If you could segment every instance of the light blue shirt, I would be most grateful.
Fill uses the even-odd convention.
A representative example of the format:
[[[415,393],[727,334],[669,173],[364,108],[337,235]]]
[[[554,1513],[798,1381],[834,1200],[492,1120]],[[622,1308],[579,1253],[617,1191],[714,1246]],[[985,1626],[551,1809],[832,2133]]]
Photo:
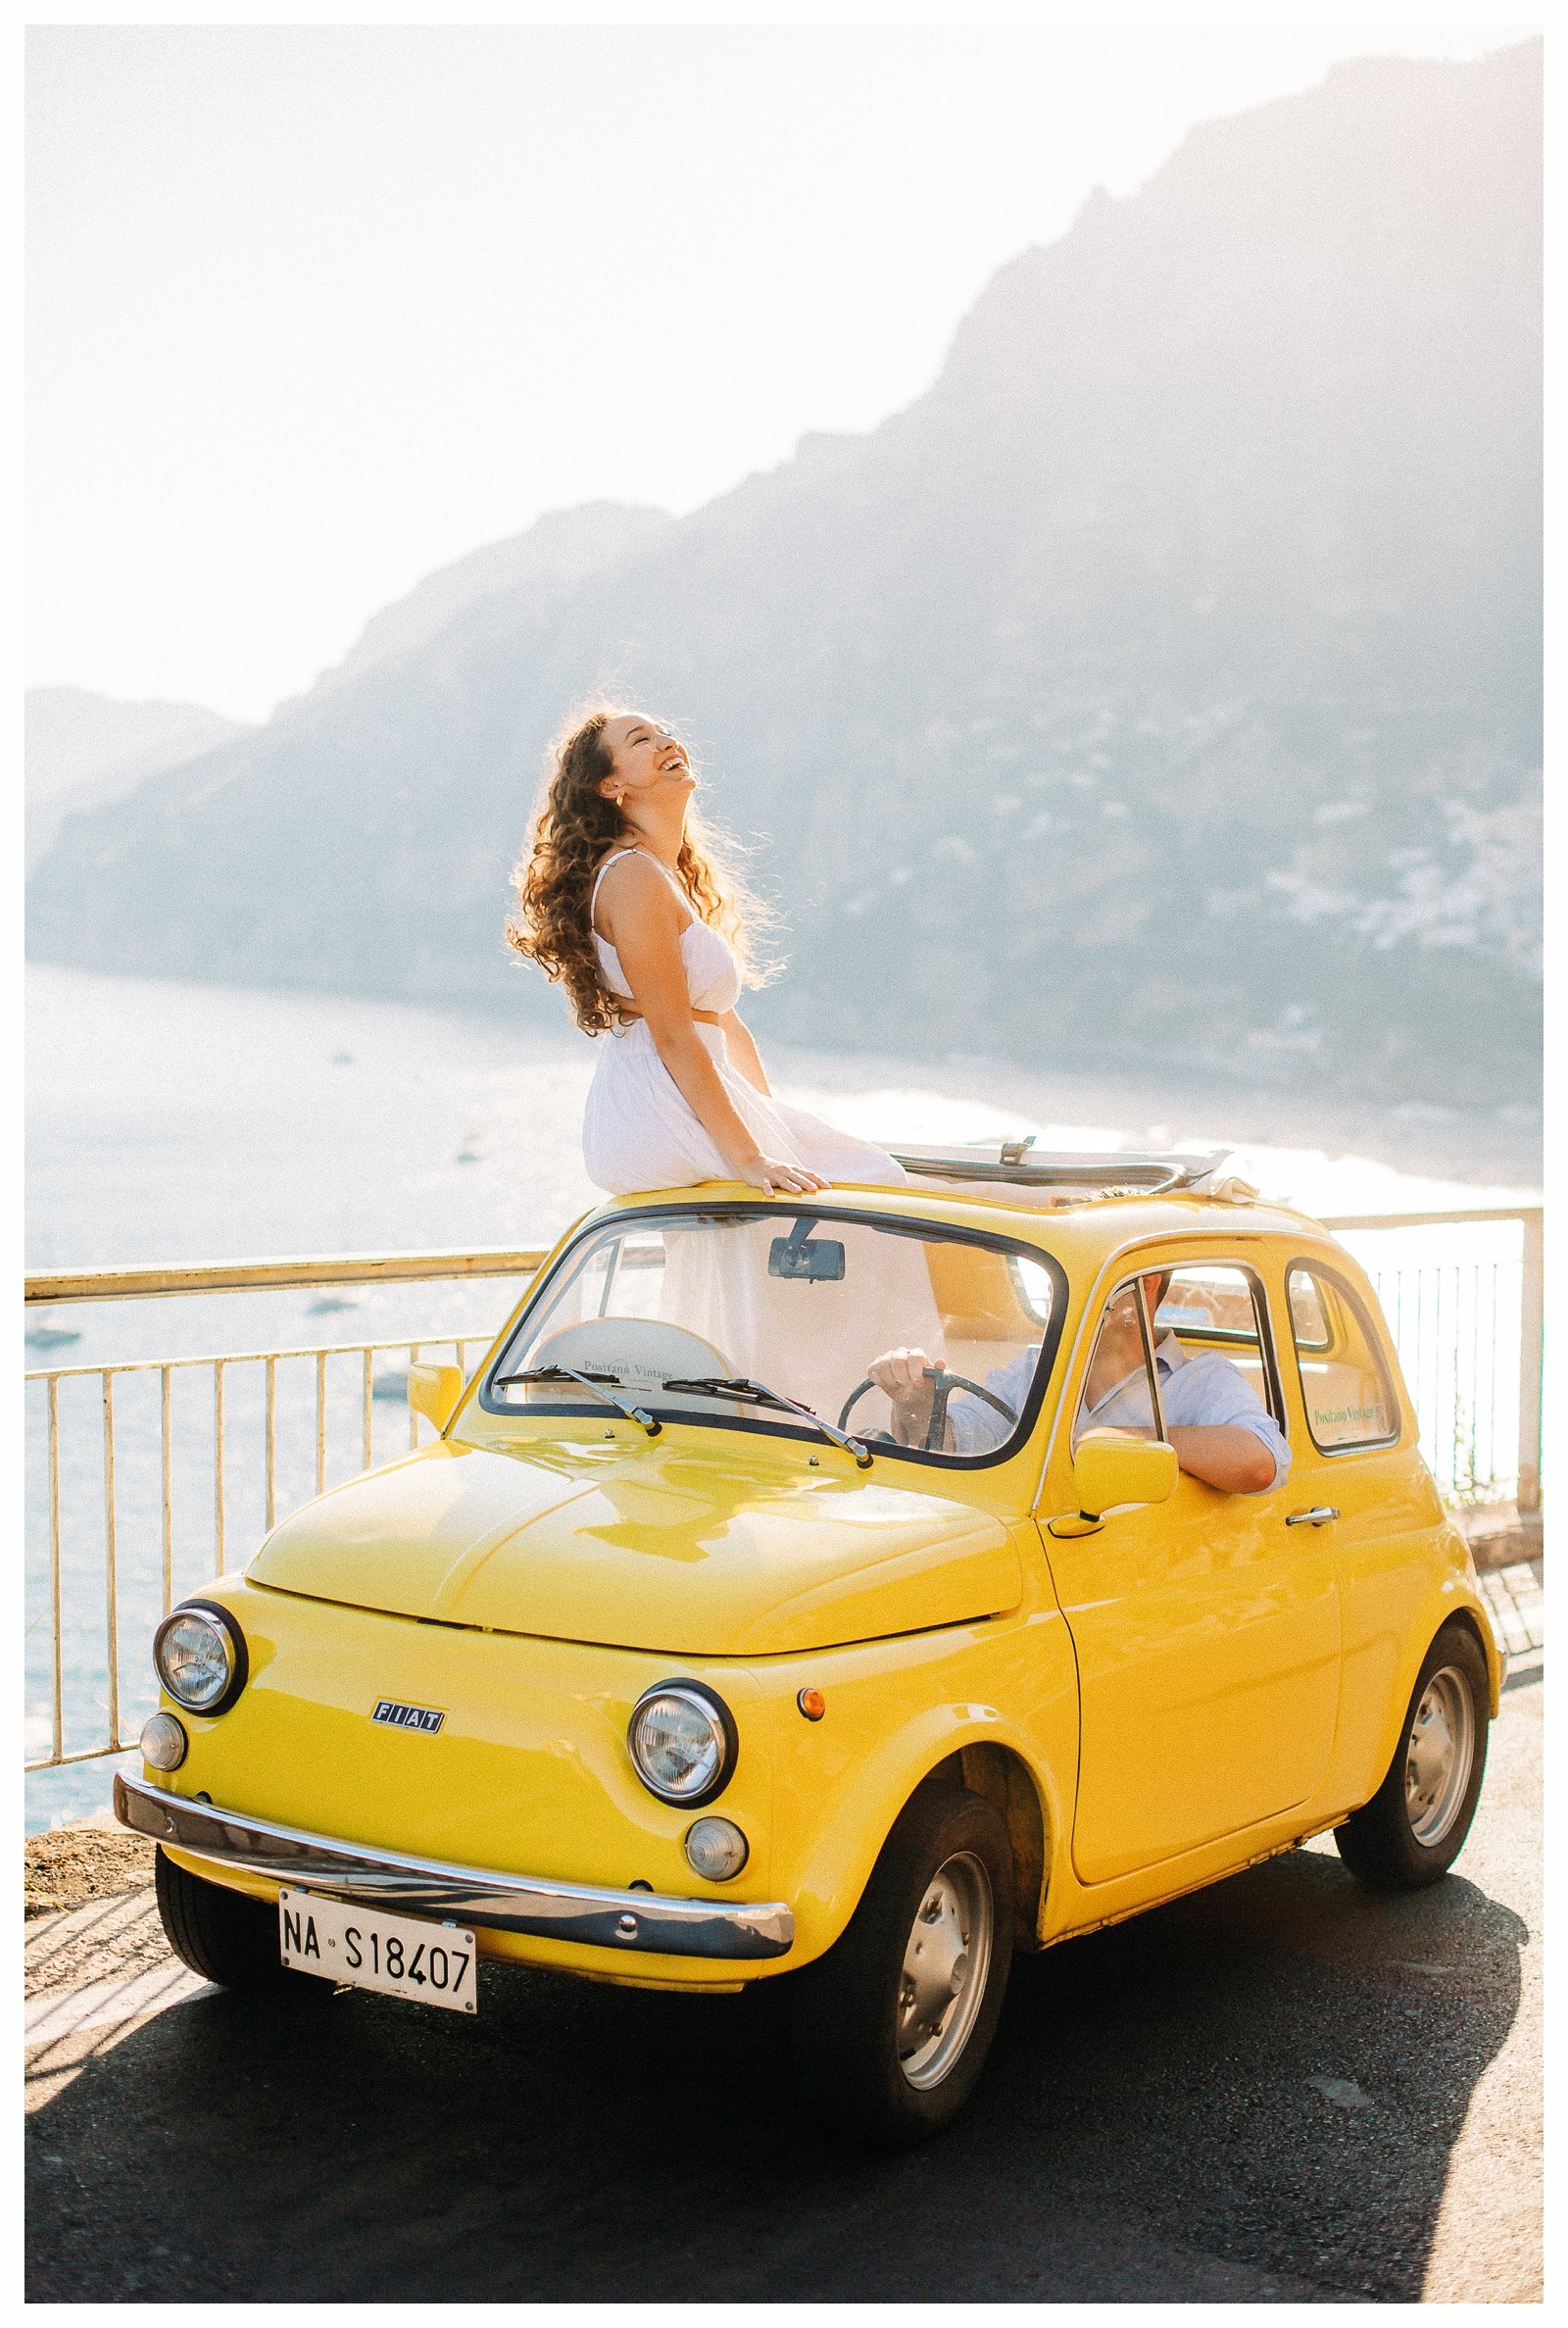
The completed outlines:
[[[1232,1362],[1214,1352],[1187,1353],[1171,1333],[1155,1349],[1163,1420],[1168,1427],[1237,1426],[1251,1431],[1274,1456],[1275,1474],[1263,1489],[1245,1492],[1267,1493],[1288,1477],[1293,1458],[1287,1440],[1244,1374]],[[1152,1419],[1146,1372],[1141,1364],[1081,1416],[1080,1429],[1106,1427],[1151,1430]],[[955,1393],[947,1413],[955,1452],[968,1455],[985,1452],[1004,1440],[1013,1428],[997,1411],[962,1393]],[[1039,1351],[1032,1348],[986,1377],[986,1387],[1016,1412],[1022,1412]]]

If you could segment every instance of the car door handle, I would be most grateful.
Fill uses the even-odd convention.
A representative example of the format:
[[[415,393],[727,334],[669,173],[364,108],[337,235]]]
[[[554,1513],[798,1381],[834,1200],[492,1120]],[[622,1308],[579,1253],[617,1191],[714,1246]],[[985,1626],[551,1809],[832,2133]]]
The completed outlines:
[[[1320,1526],[1337,1519],[1341,1515],[1338,1508],[1320,1506],[1286,1515],[1286,1526],[1311,1525]]]

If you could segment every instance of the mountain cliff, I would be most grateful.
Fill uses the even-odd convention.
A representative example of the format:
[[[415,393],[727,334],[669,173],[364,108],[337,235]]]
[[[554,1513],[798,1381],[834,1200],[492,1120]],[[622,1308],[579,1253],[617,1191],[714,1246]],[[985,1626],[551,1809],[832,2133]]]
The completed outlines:
[[[528,606],[538,615],[586,577],[627,558],[647,546],[673,521],[666,513],[648,507],[605,502],[546,514],[522,533],[486,546],[424,578],[411,593],[374,616],[345,659],[322,674],[309,693],[314,696],[356,680],[372,668],[417,652],[479,600],[502,590],[512,594],[514,619]]]
[[[127,701],[71,687],[43,686],[27,690],[25,701],[25,853],[29,871],[51,845],[63,817],[125,795],[149,776],[252,731],[249,726],[200,706],[161,701]]]
[[[793,459],[560,589],[490,589],[406,652],[312,692],[268,724],[67,825],[30,890],[33,952],[93,966],[545,1008],[537,979],[503,955],[507,883],[549,733],[577,695],[608,686],[675,718],[700,746],[718,814],[760,842],[756,872],[787,910],[791,970],[756,1007],[760,1024],[823,1043],[1107,1060],[1350,1085],[1397,1099],[1511,1097],[1534,1087],[1539,991],[1541,51],[1534,42],[1468,65],[1358,61],[1311,92],[1199,128],[1138,196],[1093,196],[1066,237],[1004,268],[963,322],[933,389],[866,437],[807,437]]]

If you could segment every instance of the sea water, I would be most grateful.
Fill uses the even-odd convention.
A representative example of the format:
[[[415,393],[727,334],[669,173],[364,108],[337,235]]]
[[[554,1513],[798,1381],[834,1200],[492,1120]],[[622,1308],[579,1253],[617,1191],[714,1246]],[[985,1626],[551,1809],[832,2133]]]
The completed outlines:
[[[594,1049],[568,1027],[363,1000],[122,979],[35,966],[27,975],[28,1268],[167,1263],[332,1253],[547,1246],[594,1201],[577,1142]],[[912,1062],[770,1050],[780,1095],[887,1145],[1036,1134],[1040,1148],[1234,1147],[1239,1172],[1313,1214],[1390,1212],[1520,1202],[1530,1187],[1446,1178],[1432,1123],[1367,1120],[1369,1155],[1256,1138],[1282,1116],[1244,1091],[1200,1094],[1179,1080],[1132,1085],[979,1060]],[[479,1282],[172,1298],[31,1312],[27,1362],[32,1370],[333,1344],[472,1336],[471,1360],[510,1313],[519,1283]],[[102,1379],[87,1370],[59,1383],[66,1749],[91,1742],[107,1719],[109,1651],[104,1612]],[[153,1700],[146,1647],[163,1588],[160,1375],[116,1378],[116,1555],[122,1601],[116,1658],[124,1735]],[[215,1568],[214,1419],[211,1370],[172,1374],[171,1571],[175,1595],[196,1590]],[[45,1386],[27,1393],[27,1753],[47,1752],[50,1733],[49,1509]],[[241,1565],[265,1530],[263,1367],[234,1367],[225,1387],[223,1512],[225,1564]],[[315,1492],[315,1360],[276,1368],[276,1511],[288,1510]],[[29,1827],[101,1808],[113,1766],[88,1760],[29,1780]],[[329,1361],[327,1477],[341,1477],[362,1463],[362,1360]],[[1442,1232],[1446,1260],[1509,1267],[1518,1256],[1516,1228]],[[1432,1259],[1435,1231],[1348,1237],[1366,1262]],[[380,1461],[409,1444],[409,1418],[399,1396],[372,1401],[372,1454]],[[400,1388],[401,1367],[376,1361],[386,1391]],[[1419,1170],[1390,1160],[1425,1146]]]

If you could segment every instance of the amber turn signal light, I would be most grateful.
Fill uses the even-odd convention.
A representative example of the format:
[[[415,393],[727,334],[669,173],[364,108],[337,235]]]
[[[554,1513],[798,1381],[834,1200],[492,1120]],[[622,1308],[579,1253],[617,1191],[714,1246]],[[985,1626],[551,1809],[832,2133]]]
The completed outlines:
[[[821,1719],[826,1709],[825,1699],[822,1693],[815,1689],[804,1688],[798,1694],[797,1702],[800,1712],[808,1720],[816,1721]]]

